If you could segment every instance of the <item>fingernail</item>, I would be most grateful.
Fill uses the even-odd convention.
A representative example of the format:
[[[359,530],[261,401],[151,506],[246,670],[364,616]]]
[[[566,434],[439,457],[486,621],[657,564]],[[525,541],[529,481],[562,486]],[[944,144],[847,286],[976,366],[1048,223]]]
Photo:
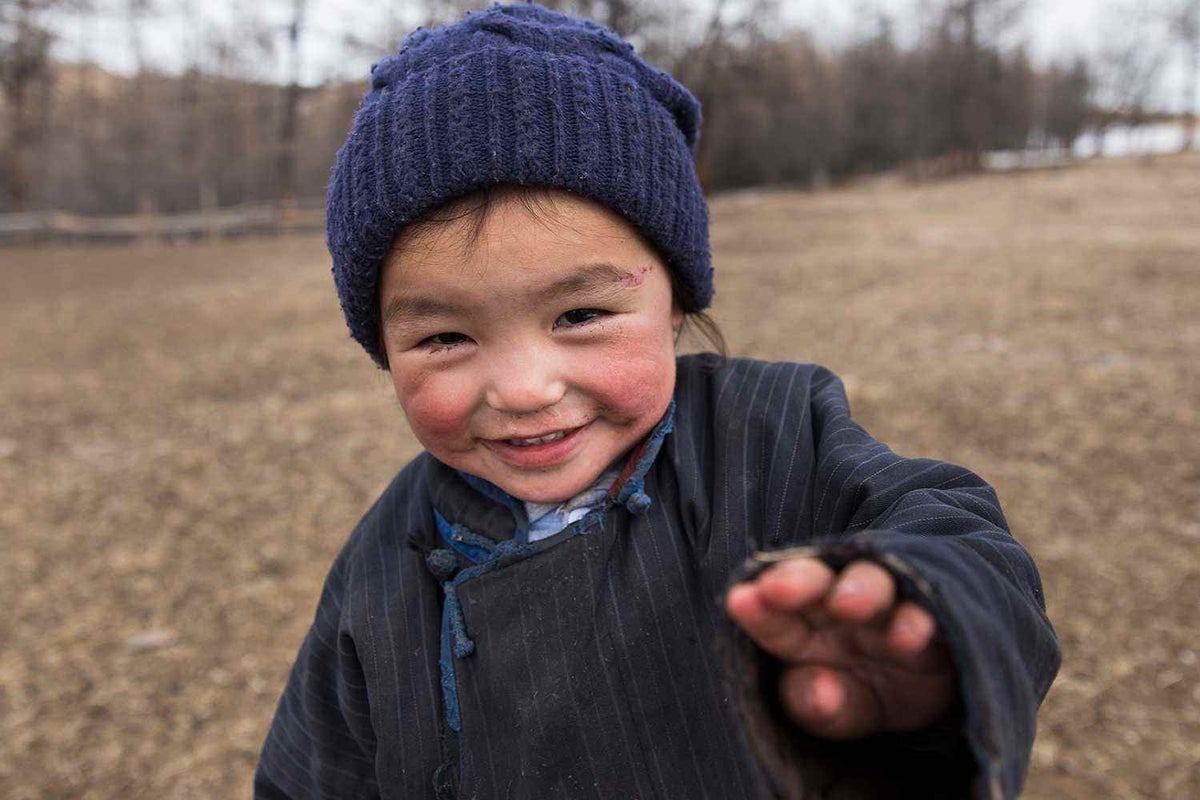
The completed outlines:
[[[835,590],[835,595],[840,597],[845,596],[852,596],[861,592],[861,586],[856,582],[852,580],[847,580],[839,582]]]
[[[728,592],[725,599],[726,607],[739,605],[744,602],[740,598],[745,596],[753,592],[753,588],[745,584],[740,584],[731,588]]]
[[[832,683],[829,675],[817,676],[810,684],[808,697],[809,711],[815,716],[826,718],[830,717],[836,710],[835,706],[836,700],[832,695],[837,689]]]

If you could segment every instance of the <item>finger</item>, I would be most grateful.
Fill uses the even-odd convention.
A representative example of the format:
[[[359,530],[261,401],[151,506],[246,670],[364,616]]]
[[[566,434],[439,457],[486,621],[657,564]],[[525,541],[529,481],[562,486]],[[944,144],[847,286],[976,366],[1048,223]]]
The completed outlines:
[[[732,619],[761,647],[780,659],[793,660],[799,658],[809,638],[811,627],[795,612],[778,611],[763,603],[760,588],[754,583],[743,583],[732,588],[726,596],[726,609]]]
[[[885,625],[869,624],[848,624],[843,627],[847,641],[852,644],[853,651],[857,656],[882,664],[890,662],[896,662],[899,657],[892,649],[889,638],[890,628]]]
[[[828,610],[837,618],[849,622],[865,623],[880,618],[890,610],[895,602],[896,590],[894,579],[883,567],[868,561],[856,561],[847,566],[838,576],[827,603]]]
[[[782,611],[798,611],[814,604],[827,594],[834,582],[835,574],[831,568],[817,558],[799,557],[781,562],[765,570],[756,580],[765,603],[772,608]]]
[[[785,709],[794,721],[812,735],[839,740],[861,737],[882,731],[883,709],[870,688],[849,673],[822,666],[797,666],[782,675],[780,690]]]
[[[923,652],[931,643],[937,630],[937,625],[931,613],[913,602],[903,602],[897,606],[888,627],[887,642],[890,652],[899,657],[911,657]]]
[[[937,624],[929,612],[912,602],[905,601],[897,604],[885,624],[855,624],[847,626],[848,636],[858,654],[881,664],[888,662],[906,669],[925,669],[939,666],[940,662],[934,658],[930,646],[936,636]]]

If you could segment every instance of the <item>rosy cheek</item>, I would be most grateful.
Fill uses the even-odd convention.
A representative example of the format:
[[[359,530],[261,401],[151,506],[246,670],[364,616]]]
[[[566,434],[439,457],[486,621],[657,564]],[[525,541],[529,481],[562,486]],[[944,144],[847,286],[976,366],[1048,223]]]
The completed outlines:
[[[461,385],[434,377],[413,381],[395,381],[397,394],[406,417],[417,435],[424,439],[429,437],[460,439],[468,433],[472,407],[471,398]]]
[[[674,344],[668,338],[664,339],[658,328],[643,330],[630,330],[615,346],[607,348],[599,363],[594,364],[589,371],[593,378],[590,388],[591,393],[612,411],[628,417],[638,417],[648,413],[658,414],[673,392],[675,380]]]

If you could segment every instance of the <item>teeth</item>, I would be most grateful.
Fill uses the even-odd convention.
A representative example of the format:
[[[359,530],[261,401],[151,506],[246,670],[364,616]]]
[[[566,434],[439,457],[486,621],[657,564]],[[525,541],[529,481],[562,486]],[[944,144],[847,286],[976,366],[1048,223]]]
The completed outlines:
[[[565,437],[568,431],[560,431],[541,437],[525,439],[511,439],[505,440],[510,444],[516,446],[530,446],[548,443],[560,440]]]

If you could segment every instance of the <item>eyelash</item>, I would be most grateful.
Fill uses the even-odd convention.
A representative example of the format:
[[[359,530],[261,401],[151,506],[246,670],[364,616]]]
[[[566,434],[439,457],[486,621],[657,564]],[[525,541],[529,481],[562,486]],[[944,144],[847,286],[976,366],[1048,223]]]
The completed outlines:
[[[593,323],[600,319],[608,313],[603,310],[594,308],[580,308],[573,309],[559,316],[555,321],[554,326],[557,330],[560,326],[560,321],[571,314],[584,313],[589,314],[588,318],[579,322],[571,323],[567,323],[566,327],[577,328]]]
[[[427,348],[432,352],[440,352],[445,351],[465,343],[470,340],[466,335],[453,332],[442,332],[426,338],[419,343],[419,346]],[[436,341],[442,337],[460,337],[459,341],[449,342],[442,342]]]
[[[555,320],[554,329],[567,328],[579,328],[594,323],[609,313],[601,309],[589,308],[580,308],[568,311],[561,315]],[[428,349],[434,353],[446,351],[471,341],[467,335],[450,331],[432,335],[420,341],[419,346]],[[581,313],[588,314],[587,318],[577,322],[563,321],[569,315]],[[456,337],[456,341],[437,341],[444,337]]]

